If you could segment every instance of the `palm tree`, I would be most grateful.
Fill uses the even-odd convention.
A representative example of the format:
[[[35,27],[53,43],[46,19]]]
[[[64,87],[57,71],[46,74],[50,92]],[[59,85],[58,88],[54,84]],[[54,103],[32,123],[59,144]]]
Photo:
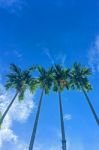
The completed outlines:
[[[40,101],[39,102],[37,111],[35,120],[33,129],[31,138],[29,146],[29,150],[33,150],[34,143],[36,135],[37,128],[39,119],[40,112],[43,98],[44,94],[45,92],[45,94],[49,94],[51,86],[52,86],[52,79],[53,77],[52,72],[52,68],[49,68],[49,69],[47,72],[43,67],[39,66],[38,67],[39,77],[36,79],[35,80],[36,84],[37,82],[37,87],[41,87],[39,88],[43,91],[41,91]],[[31,92],[32,90],[33,87],[32,87],[34,84],[34,79],[33,82],[31,80]]]
[[[69,72],[70,70],[69,69],[65,69],[60,65],[55,65],[54,70],[54,77],[53,84],[54,82],[53,87],[53,91],[58,92],[59,99],[59,103],[60,115],[61,127],[62,141],[62,150],[66,150],[67,148],[66,144],[65,131],[64,122],[63,113],[62,102],[61,93],[64,89],[65,88],[69,89]]]
[[[87,92],[91,91],[92,89],[92,87],[88,79],[88,76],[92,74],[90,69],[85,67],[80,67],[82,66],[78,63],[75,63],[73,66],[71,73],[71,87],[74,89],[78,90],[82,90],[83,93],[85,97],[92,112],[97,124],[99,125],[99,119],[91,102],[87,94]]]
[[[19,102],[20,101],[24,99],[24,94],[26,90],[29,86],[29,84],[31,80],[31,74],[30,74],[35,68],[34,66],[24,71],[23,71],[18,67],[14,64],[11,64],[10,67],[10,72],[7,76],[7,81],[5,86],[7,90],[11,89],[15,89],[16,91],[16,92],[13,98],[7,108],[3,114],[0,118],[0,125],[1,125],[6,116],[8,112],[15,100],[18,95]]]

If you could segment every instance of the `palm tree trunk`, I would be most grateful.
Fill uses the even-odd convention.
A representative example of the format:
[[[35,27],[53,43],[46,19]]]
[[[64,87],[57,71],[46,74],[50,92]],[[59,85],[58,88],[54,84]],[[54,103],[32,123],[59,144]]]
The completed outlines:
[[[59,97],[59,102],[60,114],[61,126],[62,140],[62,150],[66,150],[67,149],[66,146],[65,131],[64,124],[63,115],[62,102],[61,98],[61,94],[60,90],[58,91]]]
[[[18,95],[19,92],[17,91],[15,95],[10,103],[5,111],[0,119],[0,126],[3,122],[3,121],[5,118],[8,112],[15,100]]]
[[[88,103],[91,110],[96,121],[96,122],[98,125],[99,127],[99,119],[97,115],[91,102],[86,92],[82,86],[82,90]]]
[[[33,150],[34,143],[37,129],[39,117],[42,103],[44,92],[44,88],[43,88],[40,99],[37,112],[34,124],[34,126],[31,138],[29,148],[29,150]]]

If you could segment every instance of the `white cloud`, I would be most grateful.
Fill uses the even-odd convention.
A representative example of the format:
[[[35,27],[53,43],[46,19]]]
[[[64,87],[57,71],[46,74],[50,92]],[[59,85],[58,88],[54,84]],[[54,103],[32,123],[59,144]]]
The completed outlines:
[[[28,90],[25,95],[25,97],[24,101],[20,102],[17,101],[19,100],[16,100],[14,106],[13,104],[11,113],[9,112],[11,116],[13,119],[21,122],[26,121],[26,120],[29,116],[33,108],[34,104],[33,103],[33,99],[32,101],[33,96],[31,95],[30,94]],[[13,110],[13,114],[12,112]]]
[[[68,121],[72,119],[72,116],[69,114],[65,114],[64,116],[64,120],[67,120]]]
[[[7,118],[5,118],[0,131],[0,149],[4,144],[4,142],[11,142],[17,145],[18,145],[18,149],[16,150],[26,150],[24,149],[19,148],[23,146],[23,144],[19,142],[19,138],[14,132],[12,128],[13,128],[13,121],[15,120],[22,123],[27,120],[27,119],[32,111],[34,106],[33,99],[33,97],[29,92],[28,90],[25,95],[25,97],[24,101],[20,102],[18,102],[18,99],[16,99],[13,105],[9,111],[6,117]],[[0,98],[0,108],[1,112],[4,112],[11,100],[13,96],[13,94],[11,93],[6,92],[2,84],[0,84],[1,89]]]
[[[88,56],[89,62],[90,67],[91,67],[93,72],[99,72],[99,36],[97,36],[95,42],[94,42],[92,47],[90,48]]]
[[[51,146],[50,147],[48,143],[48,145],[46,144],[39,144],[33,148],[35,149],[33,150],[46,150],[44,149],[49,150],[61,150],[61,146],[57,143],[58,144],[55,144]]]
[[[5,9],[9,11],[11,13],[17,13],[22,10],[25,5],[26,7],[26,1],[24,0],[0,0],[0,7]]]
[[[6,117],[3,123],[2,127],[0,131],[0,149],[5,150],[4,146],[5,144],[5,143],[9,142],[9,149],[12,150],[28,150],[29,143],[26,143],[26,141],[22,141],[22,139],[15,134],[13,130],[14,120],[20,122],[20,123],[24,123],[24,121],[26,121],[30,114],[33,109],[34,105],[33,100],[33,96],[31,95],[30,94],[28,90],[27,93],[25,95],[25,99],[21,103],[16,99],[13,105],[9,111],[9,112]],[[7,107],[10,102],[12,98],[14,93],[10,93],[6,92],[4,87],[1,83],[0,86],[0,103],[0,109],[3,113],[6,107],[7,109]],[[46,148],[48,150],[61,150],[61,142],[57,143],[58,144],[53,143],[52,146],[48,144],[45,143],[41,144],[39,143],[35,145],[34,150],[44,150]],[[60,141],[60,139],[58,140]]]
[[[22,141],[18,140],[17,141],[17,142],[11,145],[9,149],[12,150],[28,150],[28,145]]]

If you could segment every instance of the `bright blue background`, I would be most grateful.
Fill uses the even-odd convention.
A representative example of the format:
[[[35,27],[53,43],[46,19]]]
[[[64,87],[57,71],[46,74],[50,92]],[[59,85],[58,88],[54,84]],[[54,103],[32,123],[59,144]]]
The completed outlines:
[[[28,6],[22,9],[22,11],[18,15],[14,13],[10,13],[6,9],[0,8],[0,66],[2,74],[4,75],[8,72],[8,68],[9,64],[13,62],[22,67],[25,68],[33,64],[39,64],[45,67],[51,66],[51,63],[48,58],[44,53],[44,48],[48,48],[50,50],[54,57],[61,54],[66,54],[65,66],[71,66],[76,60],[84,65],[88,65],[88,51],[90,48],[92,43],[95,39],[99,32],[99,14],[98,7],[99,9],[99,4],[98,0],[49,0],[33,0],[35,1],[28,0]],[[99,150],[99,128],[98,128],[82,93],[73,92],[69,92],[65,91],[62,96],[63,100],[63,104],[64,114],[71,114],[73,119],[69,121],[65,121],[66,134],[71,145],[76,145],[77,148],[81,141],[84,148],[80,150]],[[38,129],[36,140],[37,143],[43,143],[50,146],[57,143],[61,144],[57,134],[57,132],[60,132],[59,112],[58,107],[58,98],[56,94],[51,92],[49,96],[45,96],[42,107]],[[28,144],[30,138],[33,125],[34,113],[33,113],[25,124],[20,124],[15,122],[13,129],[19,136],[23,140]],[[93,91],[89,95],[98,115],[99,115],[99,101],[98,97],[99,89],[99,75],[97,72],[90,80],[93,86]],[[36,103],[38,103],[40,91],[36,95]],[[72,146],[71,150],[75,150],[76,149]],[[5,150],[9,150],[6,147]]]

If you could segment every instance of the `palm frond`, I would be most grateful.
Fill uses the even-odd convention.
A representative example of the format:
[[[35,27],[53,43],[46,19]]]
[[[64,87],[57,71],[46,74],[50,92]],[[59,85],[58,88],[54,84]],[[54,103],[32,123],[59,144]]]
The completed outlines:
[[[38,79],[34,79],[32,78],[30,83],[29,86],[30,92],[33,93],[35,92],[39,85],[39,83]]]
[[[21,73],[21,69],[17,66],[14,64],[10,64],[10,68],[11,72],[19,74]]]
[[[92,74],[90,69],[86,67],[82,67],[81,64],[77,63],[74,63],[74,64],[71,71],[71,75],[70,82],[71,88],[79,90],[81,90],[81,86],[83,86],[83,88],[87,91],[93,90],[92,89],[90,82],[88,80],[88,76]]]

